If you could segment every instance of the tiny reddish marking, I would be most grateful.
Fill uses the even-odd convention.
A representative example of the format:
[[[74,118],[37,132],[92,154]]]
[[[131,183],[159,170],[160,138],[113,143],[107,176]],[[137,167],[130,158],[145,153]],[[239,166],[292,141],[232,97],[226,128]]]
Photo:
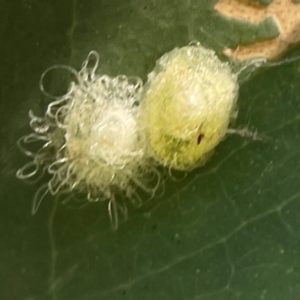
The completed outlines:
[[[204,134],[200,134],[197,139],[197,144],[199,145],[200,144],[202,139],[204,138]]]

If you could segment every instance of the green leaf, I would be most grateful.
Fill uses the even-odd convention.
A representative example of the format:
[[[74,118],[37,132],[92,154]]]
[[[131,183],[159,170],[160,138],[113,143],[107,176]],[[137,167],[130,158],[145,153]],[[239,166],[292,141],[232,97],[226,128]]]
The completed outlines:
[[[55,64],[68,64],[78,69],[91,49],[100,53],[100,72],[113,76],[120,74],[141,76],[145,80],[160,56],[176,47],[187,45],[192,40],[196,40],[220,54],[224,47],[232,47],[241,41],[249,43],[257,39],[276,36],[272,23],[256,28],[220,17],[212,9],[216,1],[176,0],[70,0],[59,2],[52,0],[24,0],[15,5],[12,0],[1,3],[0,33],[2,42],[1,50],[1,79],[0,212],[1,235],[0,252],[0,299],[45,300],[141,299],[248,300],[297,300],[300,294],[300,113],[300,61],[288,63],[286,59],[281,60],[282,64],[262,68],[240,87],[239,114],[235,127],[248,127],[269,138],[264,141],[247,140],[238,136],[230,136],[216,148],[215,152],[205,166],[194,171],[179,181],[165,180],[166,191],[162,197],[156,197],[140,209],[130,208],[128,220],[121,223],[116,233],[110,229],[106,203],[87,204],[70,202],[64,205],[50,197],[46,198],[35,216],[30,215],[32,201],[35,191],[41,183],[28,185],[15,179],[15,171],[27,161],[17,149],[16,142],[19,137],[30,132],[28,121],[28,109],[42,113],[48,102],[41,95],[38,85],[40,76],[45,69]],[[60,77],[54,77],[49,87],[55,89],[60,83]],[[299,46],[288,57],[297,56]]]
[[[266,5],[271,4],[273,0],[250,0],[253,1],[255,3],[261,4],[262,5]]]

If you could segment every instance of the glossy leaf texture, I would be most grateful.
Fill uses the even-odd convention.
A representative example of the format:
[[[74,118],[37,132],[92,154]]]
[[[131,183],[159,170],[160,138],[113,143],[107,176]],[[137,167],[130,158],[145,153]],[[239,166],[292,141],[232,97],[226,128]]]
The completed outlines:
[[[269,65],[258,70],[240,87],[239,112],[235,127],[242,128],[249,127],[268,137],[262,142],[231,135],[220,144],[205,166],[194,171],[180,181],[166,179],[164,196],[153,199],[140,209],[129,208],[128,220],[121,223],[117,231],[111,231],[107,210],[107,203],[88,204],[71,201],[65,205],[50,197],[46,197],[35,216],[31,216],[31,206],[35,191],[43,183],[29,185],[15,178],[16,170],[28,161],[15,146],[18,138],[30,132],[28,112],[32,108],[36,114],[43,112],[49,100],[42,97],[38,84],[40,76],[46,68],[56,64],[68,64],[78,69],[89,52],[94,49],[100,53],[100,72],[113,76],[120,74],[141,76],[145,81],[156,60],[167,52],[195,40],[214,50],[220,55],[224,47],[234,47],[241,41],[250,43],[263,36],[273,37],[274,27],[267,32],[254,25],[224,19],[212,10],[216,1],[208,0],[85,0],[49,1],[26,0],[22,1],[4,1],[0,4],[1,64],[1,73],[0,214],[0,298],[7,300],[80,300],[137,299],[208,300],[283,300],[297,300],[300,295],[300,61],[288,63],[288,59],[299,55],[300,48],[296,47],[282,58],[277,65]],[[54,92],[63,90],[67,81],[66,74],[57,73],[48,80],[48,88]]]

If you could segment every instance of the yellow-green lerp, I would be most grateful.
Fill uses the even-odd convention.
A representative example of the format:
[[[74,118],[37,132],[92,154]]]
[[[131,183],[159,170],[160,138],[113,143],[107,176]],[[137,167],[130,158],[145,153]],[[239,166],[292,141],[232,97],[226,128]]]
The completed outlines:
[[[223,62],[215,55],[214,51],[204,48],[200,44],[196,44],[173,50],[160,58],[157,62],[155,68],[148,76],[148,81],[145,87],[143,103],[143,112],[147,129],[150,146],[157,160],[167,167],[182,170],[189,170],[204,164],[210,151],[223,139],[230,122],[236,115],[236,103],[238,92],[237,76],[231,70],[228,64]]]

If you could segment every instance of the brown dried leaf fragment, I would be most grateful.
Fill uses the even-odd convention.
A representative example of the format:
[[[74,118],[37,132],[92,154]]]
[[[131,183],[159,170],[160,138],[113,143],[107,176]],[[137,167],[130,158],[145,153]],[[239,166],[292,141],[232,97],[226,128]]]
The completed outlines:
[[[221,14],[229,18],[234,18],[253,23],[257,23],[261,22],[267,18],[272,17],[277,25],[280,33],[278,37],[270,40],[260,41],[254,43],[250,45],[240,45],[235,49],[225,49],[224,54],[237,60],[244,60],[262,57],[272,60],[279,58],[290,46],[300,42],[300,3],[295,3],[290,0],[274,0],[270,5],[266,6],[261,5],[249,0],[219,0],[214,9]]]

